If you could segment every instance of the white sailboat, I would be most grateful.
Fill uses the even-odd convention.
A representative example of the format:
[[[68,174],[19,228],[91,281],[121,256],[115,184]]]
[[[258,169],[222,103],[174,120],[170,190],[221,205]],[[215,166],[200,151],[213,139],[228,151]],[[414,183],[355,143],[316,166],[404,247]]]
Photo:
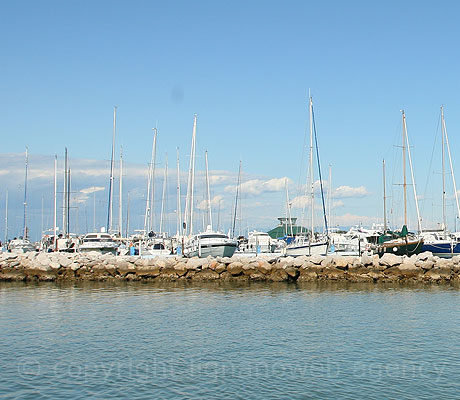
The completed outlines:
[[[214,257],[232,257],[238,246],[238,241],[231,239],[227,235],[221,232],[212,231],[212,219],[209,180],[208,162],[207,151],[205,153],[206,182],[207,192],[206,200],[208,213],[208,223],[206,231],[196,234],[192,234],[193,220],[193,204],[194,182],[195,150],[196,136],[196,114],[194,120],[192,140],[192,145],[188,186],[186,203],[185,228],[190,230],[188,238],[184,239],[183,254],[187,257],[200,257],[205,258],[209,256]]]
[[[314,120],[312,96],[309,97],[310,129],[310,150],[309,159],[310,165],[309,169],[310,173],[309,179],[310,195],[311,226],[310,234],[296,236],[294,240],[285,247],[285,254],[288,256],[301,256],[324,255],[328,252],[329,240],[327,234],[323,236],[315,235],[314,228],[314,181],[313,158],[313,149],[314,133],[316,142],[316,129],[314,125]],[[325,225],[325,232],[327,232],[327,219],[325,214],[321,175],[319,167],[318,150],[316,143],[319,179],[320,180],[324,219]]]
[[[28,149],[26,146],[25,157],[25,173],[24,196],[24,204],[23,225],[23,235],[18,238],[12,239],[8,244],[8,251],[15,253],[23,253],[31,251],[35,251],[35,247],[33,243],[31,243],[28,236],[27,215],[27,194],[28,172]]]

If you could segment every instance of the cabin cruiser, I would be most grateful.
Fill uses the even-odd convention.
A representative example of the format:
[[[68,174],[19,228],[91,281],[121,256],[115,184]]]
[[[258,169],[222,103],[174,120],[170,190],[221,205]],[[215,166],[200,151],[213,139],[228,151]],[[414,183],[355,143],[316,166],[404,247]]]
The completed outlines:
[[[139,246],[140,250],[139,255],[146,256],[166,256],[171,254],[171,250],[167,246],[165,239],[156,238],[154,239],[150,239],[146,242],[139,242]]]
[[[16,253],[23,253],[36,251],[35,245],[26,238],[25,240],[23,237],[18,237],[20,238],[15,238],[9,241],[9,242],[7,247],[9,252]]]
[[[248,233],[248,239],[242,238],[240,241],[237,253],[249,253],[253,254],[270,253],[281,252],[282,247],[283,247],[280,243],[281,241],[274,239],[267,233],[253,230],[253,231]]]
[[[103,232],[87,233],[81,240],[79,247],[80,252],[85,252],[94,251],[99,252],[103,254],[108,253],[116,254],[119,244],[118,242],[114,240],[110,234]]]
[[[237,240],[231,239],[226,234],[219,232],[215,232],[211,230],[210,225],[205,232],[194,235],[184,242],[183,256],[189,257],[193,257],[197,256],[201,258],[205,258],[209,256],[214,257],[232,257],[238,246]]]
[[[326,255],[329,245],[329,238],[326,236],[320,236],[314,240],[310,240],[310,236],[300,235],[294,238],[285,248],[285,255],[294,257],[301,256]]]

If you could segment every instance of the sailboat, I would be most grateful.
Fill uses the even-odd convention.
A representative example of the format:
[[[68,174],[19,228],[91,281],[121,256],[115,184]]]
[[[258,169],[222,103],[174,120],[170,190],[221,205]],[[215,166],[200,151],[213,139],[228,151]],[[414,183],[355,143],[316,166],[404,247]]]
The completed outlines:
[[[205,153],[206,182],[207,194],[206,201],[208,218],[206,231],[196,234],[192,234],[193,220],[194,175],[195,159],[196,127],[197,117],[195,113],[193,128],[191,154],[189,175],[186,202],[184,224],[184,228],[188,230],[189,234],[187,238],[184,238],[183,253],[185,257],[196,257],[205,258],[209,256],[214,257],[232,257],[238,246],[238,242],[222,232],[213,231],[212,226],[211,199],[210,195],[208,162],[207,151]]]
[[[404,206],[404,225],[400,231],[392,231],[387,229],[386,208],[385,168],[385,161],[383,162],[384,210],[384,232],[378,239],[376,250],[377,254],[381,256],[386,253],[398,255],[408,255],[417,254],[421,252],[423,244],[423,239],[414,235],[408,231],[407,212],[407,192],[406,169],[406,147],[407,149],[410,166],[413,190],[417,215],[418,227],[419,232],[421,232],[421,222],[413,173],[411,156],[406,124],[405,112],[402,109],[402,137],[403,171],[403,182]]]
[[[460,253],[460,243],[457,237],[452,236],[447,230],[446,215],[446,203],[445,160],[445,150],[447,149],[449,160],[450,170],[452,177],[453,185],[457,208],[457,218],[460,218],[460,211],[459,202],[451,156],[444,116],[444,110],[442,105],[441,108],[441,132],[442,138],[441,143],[442,157],[441,161],[442,167],[442,223],[441,230],[433,230],[423,232],[424,244],[422,250],[432,252],[434,255],[445,258],[451,257],[455,254]]]
[[[24,194],[24,198],[23,231],[23,236],[16,238],[12,239],[8,244],[8,251],[15,253],[23,253],[31,251],[35,251],[35,246],[30,241],[28,235],[29,230],[27,224],[27,194],[28,172],[28,149],[26,146],[25,157],[25,175]]]
[[[301,256],[326,255],[329,244],[329,238],[327,234],[323,236],[316,236],[314,230],[314,181],[313,158],[313,141],[315,140],[319,179],[320,183],[322,200],[323,212],[325,228],[325,232],[327,232],[327,219],[326,215],[322,182],[316,133],[316,128],[314,123],[313,104],[312,97],[309,96],[310,130],[310,152],[309,156],[310,168],[310,180],[309,184],[310,188],[310,202],[311,220],[310,235],[299,235],[285,247],[285,254],[288,256]]]

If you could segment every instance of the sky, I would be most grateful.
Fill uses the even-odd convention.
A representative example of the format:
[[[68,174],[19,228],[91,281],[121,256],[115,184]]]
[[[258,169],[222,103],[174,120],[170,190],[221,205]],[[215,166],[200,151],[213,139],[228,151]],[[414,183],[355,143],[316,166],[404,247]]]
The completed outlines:
[[[197,113],[197,174],[203,178],[204,152],[208,151],[214,219],[220,216],[221,228],[228,230],[240,159],[242,163],[242,229],[268,230],[276,225],[278,217],[286,215],[286,180],[293,216],[301,217],[308,155],[308,91],[313,97],[318,144],[325,188],[329,187],[329,165],[332,179],[331,225],[345,227],[360,223],[368,226],[383,219],[382,159],[386,159],[389,220],[397,226],[402,223],[401,181],[401,110],[405,110],[417,191],[424,225],[431,228],[441,221],[440,107],[443,103],[455,171],[460,166],[455,157],[459,142],[460,115],[459,110],[458,2],[406,1],[321,1],[98,1],[4,1],[0,3],[0,214],[4,214],[7,189],[10,236],[20,235],[23,213],[25,146],[29,148],[28,221],[32,236],[39,237],[42,226],[49,227],[53,204],[53,162],[55,153],[62,170],[64,149],[68,147],[72,174],[75,230],[83,232],[105,224],[114,105],[117,109],[116,159],[123,147],[124,172],[123,215],[127,215],[127,195],[130,191],[130,229],[142,229],[148,165],[152,146],[152,127],[158,127],[156,167],[156,211],[161,209],[164,168],[167,153],[169,168],[166,212],[173,232],[176,228],[176,147],[180,152],[182,203],[185,197],[193,119]],[[457,227],[452,187],[446,190],[450,229]],[[204,182],[200,177],[197,184],[197,203],[204,198]],[[416,229],[414,200],[410,200],[411,229]],[[322,208],[317,184],[316,209]],[[6,224],[1,217],[0,231]]]

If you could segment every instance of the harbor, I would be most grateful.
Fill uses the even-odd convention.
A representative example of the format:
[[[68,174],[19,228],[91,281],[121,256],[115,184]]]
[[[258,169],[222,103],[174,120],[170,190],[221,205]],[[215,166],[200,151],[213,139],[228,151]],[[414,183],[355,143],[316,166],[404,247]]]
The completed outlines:
[[[0,281],[141,281],[145,282],[158,281],[209,281],[246,282],[291,282],[330,281],[365,282],[373,283],[384,282],[393,282],[410,283],[418,282],[439,284],[444,283],[460,283],[460,255],[447,260],[437,257],[428,252],[410,256],[398,256],[391,254],[355,257],[351,256],[335,256],[289,257],[263,256],[255,257],[239,256],[227,257],[187,258],[178,256],[145,258],[136,256],[116,256],[109,254],[99,254],[95,252],[67,254],[63,253],[31,253],[18,254],[0,253]]]

